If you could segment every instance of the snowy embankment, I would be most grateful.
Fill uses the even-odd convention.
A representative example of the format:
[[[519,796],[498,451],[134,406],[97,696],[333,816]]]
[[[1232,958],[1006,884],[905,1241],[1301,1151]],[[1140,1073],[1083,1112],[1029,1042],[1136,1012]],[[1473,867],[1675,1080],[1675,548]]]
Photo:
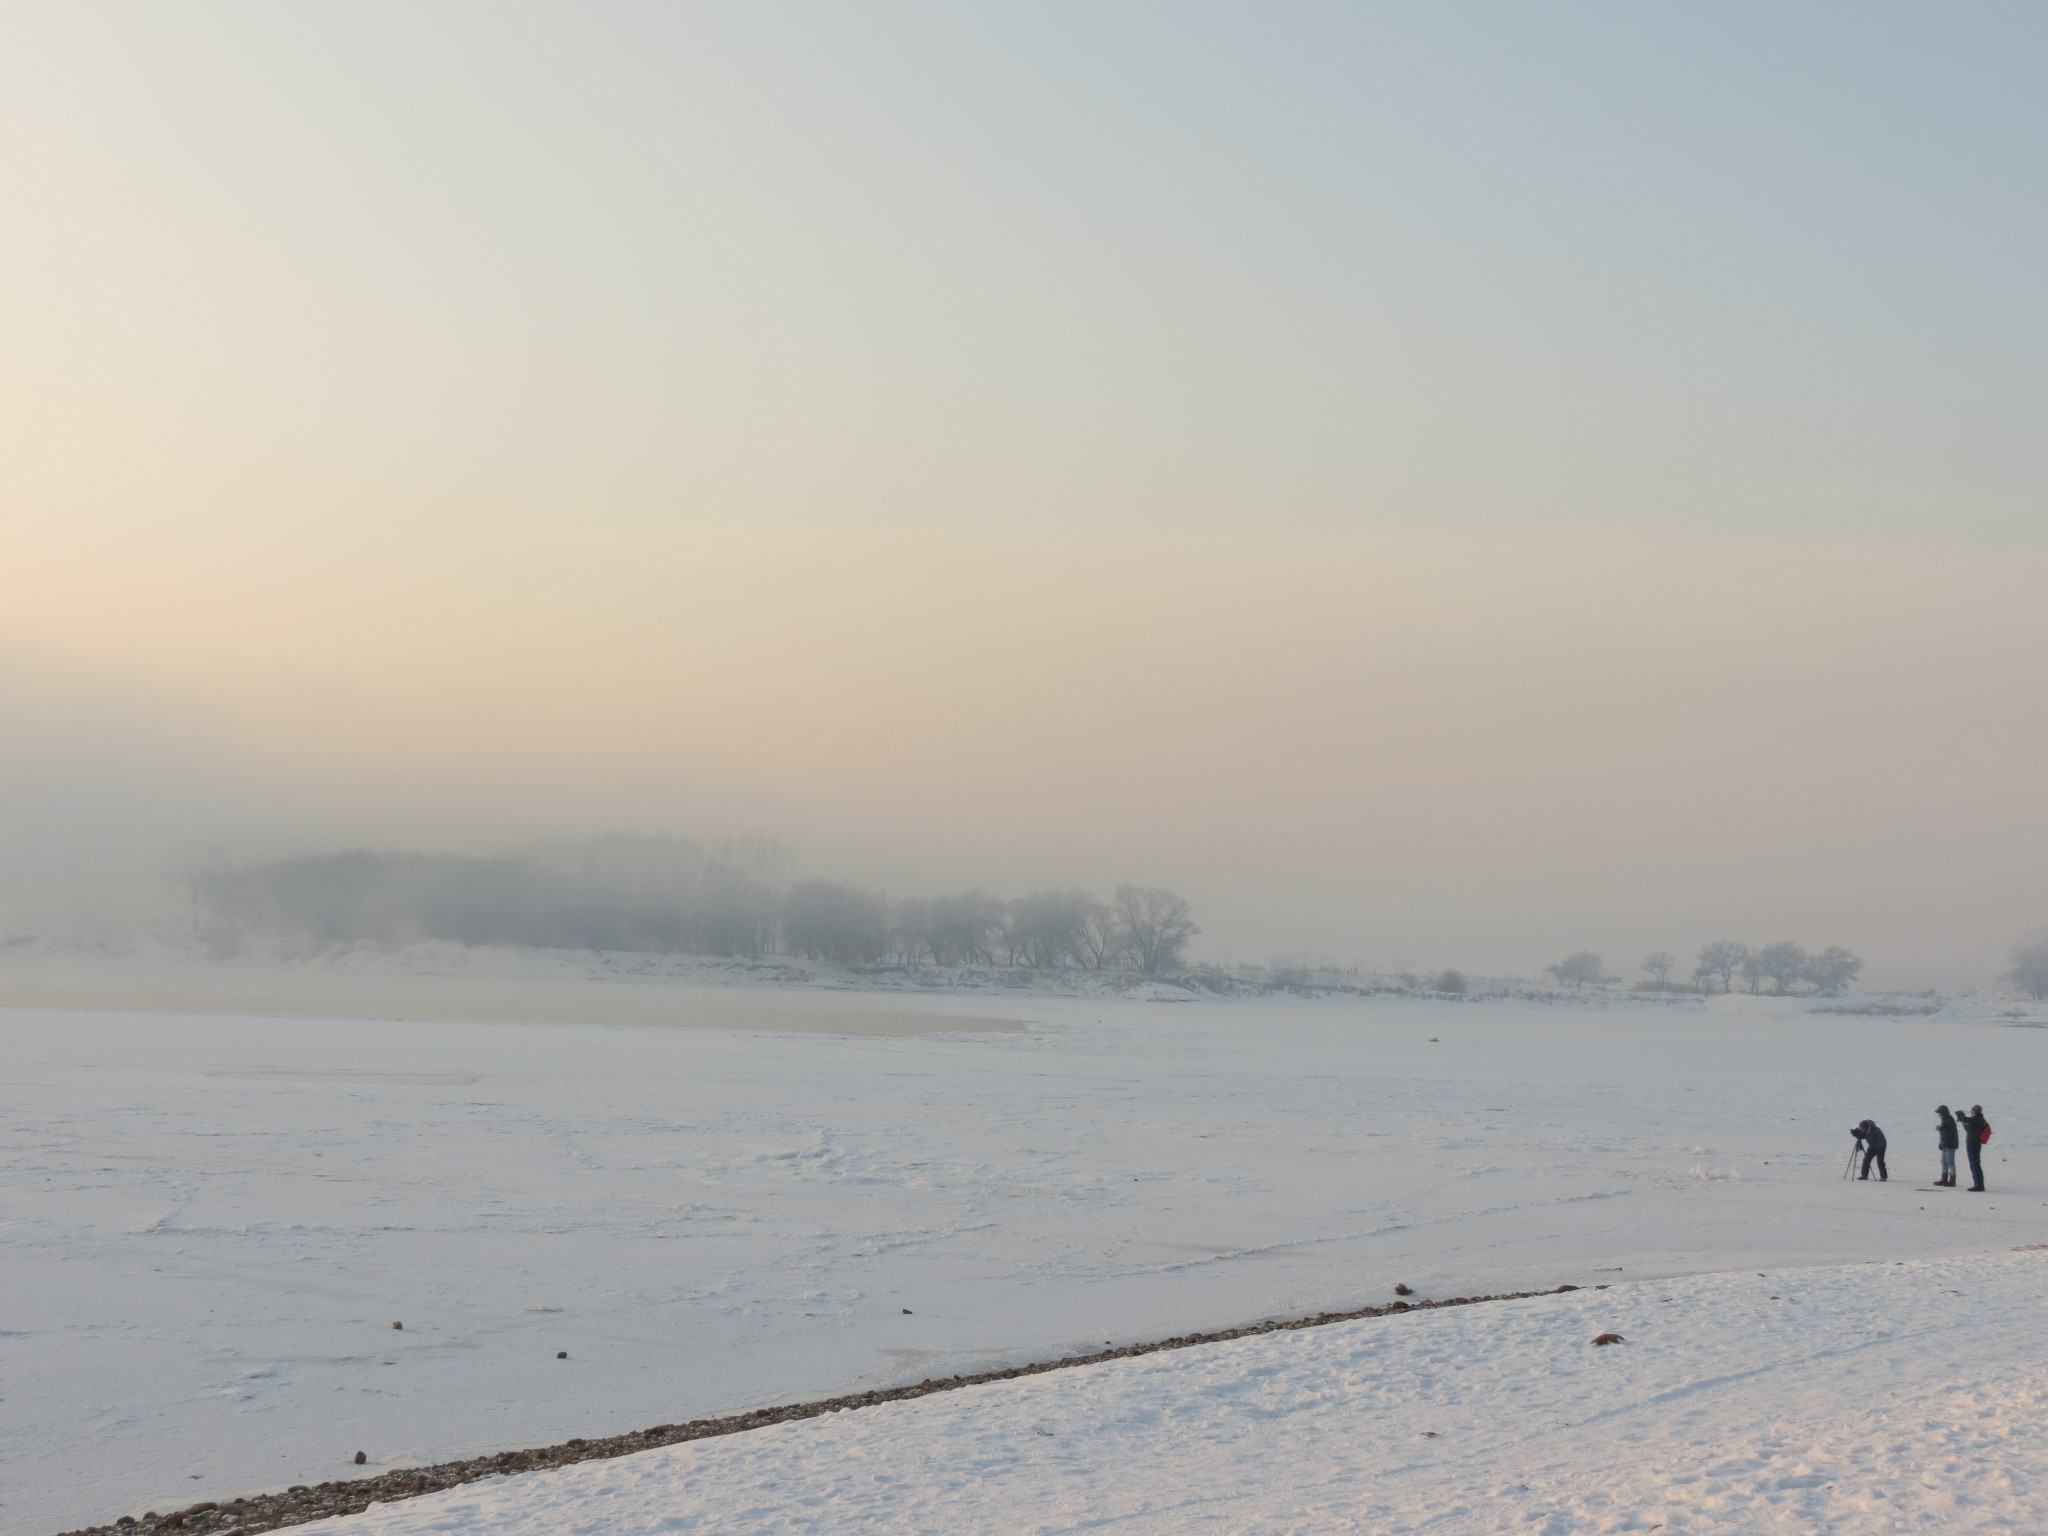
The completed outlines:
[[[576,1467],[484,1482],[303,1529],[366,1536],[638,1536],[642,1533],[1033,1533],[1109,1527],[1130,1531],[1572,1533],[2030,1532],[2048,1529],[2048,1252],[1690,1278],[1266,1335],[989,1385]]]
[[[1573,1009],[1372,999],[1154,1004],[1101,999],[853,996],[650,986],[674,1027],[337,1020],[0,1010],[0,1531],[23,1536],[261,1491],[1062,1356],[1117,1343],[1385,1302],[1397,1280],[1438,1296],[1997,1251],[2047,1239],[2048,1187],[2039,1175],[2048,1031],[1999,1020],[1789,1016],[1765,1007]],[[1929,1191],[1933,1100],[1986,1103],[1997,1126],[1990,1197]],[[1893,1133],[1893,1184],[1844,1184],[1845,1127],[1867,1113]]]

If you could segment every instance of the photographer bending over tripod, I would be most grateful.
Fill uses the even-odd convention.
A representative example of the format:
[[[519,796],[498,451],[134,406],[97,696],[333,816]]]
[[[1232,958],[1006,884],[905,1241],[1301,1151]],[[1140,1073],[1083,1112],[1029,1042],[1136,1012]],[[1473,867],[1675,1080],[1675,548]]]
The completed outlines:
[[[1867,1117],[1850,1131],[1863,1152],[1862,1168],[1859,1178],[1868,1180],[1873,1160],[1877,1168],[1880,1181],[1889,1181],[1885,1158],[1887,1143],[1885,1134]]]

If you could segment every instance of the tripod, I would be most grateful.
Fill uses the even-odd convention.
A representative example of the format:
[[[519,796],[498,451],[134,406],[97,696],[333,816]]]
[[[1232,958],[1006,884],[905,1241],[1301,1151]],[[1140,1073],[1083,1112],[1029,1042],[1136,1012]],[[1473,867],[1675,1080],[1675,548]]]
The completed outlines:
[[[1862,1149],[1862,1143],[1860,1138],[1852,1144],[1842,1177],[1845,1181],[1852,1178],[1857,1156]]]

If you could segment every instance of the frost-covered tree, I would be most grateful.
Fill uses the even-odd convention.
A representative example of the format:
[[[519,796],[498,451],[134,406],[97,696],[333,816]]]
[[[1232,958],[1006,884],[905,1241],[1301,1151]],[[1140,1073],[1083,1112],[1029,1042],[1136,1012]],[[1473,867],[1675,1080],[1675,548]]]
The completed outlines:
[[[927,900],[904,900],[896,905],[890,928],[890,940],[895,953],[901,960],[913,964],[922,963],[928,956],[937,964],[932,945],[931,901]]]
[[[923,900],[906,900],[897,906],[892,935],[899,951],[913,961],[926,957],[937,966],[993,964],[999,940],[1014,940],[1017,951],[1023,948],[1024,936],[1009,924],[1012,905],[977,889]],[[1013,956],[1013,963],[1025,963],[1020,952]]]
[[[1581,988],[1588,984],[1597,984],[1614,979],[1607,975],[1602,957],[1595,952],[1581,951],[1569,955],[1559,962],[1546,967],[1546,971],[1562,985]]]
[[[1081,961],[1089,914],[1097,902],[1084,890],[1039,891],[1010,902],[1003,933],[1010,963],[1036,968],[1054,968]]]
[[[1112,904],[1124,935],[1127,954],[1147,976],[1178,967],[1184,946],[1202,930],[1192,920],[1188,902],[1167,888],[1118,887]]]
[[[1761,977],[1769,979],[1777,993],[1789,993],[1806,975],[1810,957],[1801,946],[1790,942],[1778,942],[1766,946],[1755,956],[1757,969]]]
[[[1762,983],[1767,975],[1762,958],[1758,953],[1745,951],[1738,964],[1738,972],[1747,985],[1747,990],[1753,995],[1760,993],[1762,989]]]
[[[1091,899],[1085,914],[1080,937],[1080,950],[1083,961],[1089,968],[1098,970],[1115,965],[1125,956],[1127,941],[1122,921],[1115,908],[1108,904]]]
[[[720,863],[712,866],[706,877],[703,905],[699,925],[700,949],[711,954],[756,956],[768,951],[773,939],[778,905],[774,888],[743,868]]]
[[[1723,992],[1731,990],[1733,977],[1750,955],[1748,946],[1734,941],[1721,940],[1712,942],[1702,947],[1698,954],[1694,975],[1696,980],[1704,985],[1718,980]]]
[[[973,890],[932,899],[930,921],[935,964],[994,964],[994,937],[1002,922],[1004,903],[983,891]]]
[[[2048,999],[2048,936],[2014,946],[2009,955],[2013,965],[2004,978],[2027,996],[2036,999]]]
[[[888,902],[882,894],[832,882],[808,881],[793,887],[783,903],[784,938],[792,950],[810,957],[850,964],[877,961],[887,950],[889,941]]]
[[[1803,976],[1821,993],[1831,995],[1838,993],[1853,982],[1863,968],[1863,960],[1841,946],[1829,946],[1808,959]]]
[[[1677,964],[1676,958],[1668,952],[1658,951],[1644,956],[1639,967],[1652,978],[1658,991],[1668,989],[1670,973]]]

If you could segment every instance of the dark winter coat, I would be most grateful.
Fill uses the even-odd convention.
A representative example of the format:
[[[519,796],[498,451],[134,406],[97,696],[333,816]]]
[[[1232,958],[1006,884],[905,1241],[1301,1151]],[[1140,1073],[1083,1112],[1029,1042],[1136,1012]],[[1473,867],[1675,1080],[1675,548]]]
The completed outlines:
[[[1960,1145],[1956,1119],[1951,1113],[1944,1111],[1939,1113],[1938,1126],[1938,1150],[1956,1150]]]
[[[1856,1129],[1854,1133],[1860,1141],[1864,1142],[1867,1148],[1873,1152],[1882,1151],[1887,1147],[1888,1143],[1883,1131],[1870,1120],[1865,1120]]]
[[[1975,1149],[1983,1141],[1983,1131],[1987,1128],[1988,1120],[1983,1114],[1965,1114],[1957,1118],[1964,1131],[1965,1146]]]

